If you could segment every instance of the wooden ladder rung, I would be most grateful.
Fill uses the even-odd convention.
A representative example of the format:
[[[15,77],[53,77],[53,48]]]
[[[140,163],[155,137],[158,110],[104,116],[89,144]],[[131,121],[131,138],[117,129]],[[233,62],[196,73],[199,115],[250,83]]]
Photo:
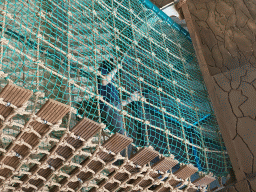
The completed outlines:
[[[124,149],[130,144],[132,143],[133,139],[121,134],[117,133],[116,133],[108,139],[102,146],[106,148],[106,149],[111,151],[117,154],[118,153],[122,151]]]
[[[130,162],[131,161],[136,165],[142,166],[156,158],[159,154],[158,152],[154,150],[149,147],[145,147],[141,149],[135,154],[130,158]]]
[[[157,171],[159,170],[159,171],[163,172],[167,171],[171,169],[180,162],[177,161],[179,160],[176,160],[170,157],[165,157],[161,159],[156,163],[152,166],[152,170],[153,169]]]
[[[192,183],[196,186],[208,185],[209,184],[216,180],[215,178],[209,175],[206,175],[202,176],[194,181]]]
[[[50,99],[41,107],[41,109],[35,114],[39,117],[44,120],[53,124],[55,124],[65,116],[71,109],[68,105],[63,104],[57,101]]]
[[[192,164],[189,164],[181,166],[179,170],[177,170],[174,174],[177,178],[182,179],[184,180],[188,178],[192,175],[198,171],[198,168],[194,167]]]
[[[98,123],[87,118],[84,118],[76,124],[71,131],[74,135],[78,136],[78,140],[80,137],[82,138],[86,141],[92,137],[98,132],[99,132],[102,127],[102,125]]]
[[[11,83],[9,83],[4,87],[0,93],[0,98],[3,98],[3,101],[8,103],[8,105],[12,104],[18,108],[22,107],[23,104],[29,100],[33,93],[32,91],[23,88]],[[14,109],[12,107],[1,104],[0,107],[0,115],[1,115],[5,118],[12,113]]]

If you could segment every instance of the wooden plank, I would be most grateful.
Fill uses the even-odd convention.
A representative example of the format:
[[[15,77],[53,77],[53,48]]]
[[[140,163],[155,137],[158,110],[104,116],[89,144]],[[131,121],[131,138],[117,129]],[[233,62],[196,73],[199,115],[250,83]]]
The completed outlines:
[[[36,114],[39,118],[40,117],[45,120],[52,123],[53,124],[55,124],[60,120],[70,111],[70,107],[67,105],[61,103],[57,101],[50,99],[49,99]]]
[[[181,166],[179,170],[177,170],[174,174],[177,178],[182,179],[184,180],[188,178],[192,175],[198,171],[198,168],[195,167],[191,164],[186,164],[188,165]]]
[[[199,186],[200,184],[200,186],[205,185],[207,185],[216,180],[215,178],[209,175],[205,175],[203,176],[202,176],[194,181],[192,182],[195,186]]]
[[[149,147],[145,147],[141,149],[137,152],[137,153],[133,155],[130,159],[133,163],[138,165],[142,166],[156,158],[159,154],[158,152],[154,150]]]
[[[0,98],[4,98],[5,103],[6,102],[9,102],[14,105],[18,107],[20,107],[27,101],[28,101],[31,96],[32,96],[33,92],[30,90],[23,88],[11,83],[10,83],[6,85],[0,93]]]
[[[32,91],[22,88],[10,83],[5,86],[0,93],[0,98],[3,98],[3,101],[14,105],[15,106],[19,108],[26,102],[29,100],[33,93]],[[12,113],[13,113],[14,109],[9,106],[7,106],[0,104],[0,115],[1,115],[5,118]]]
[[[178,162],[178,161],[170,157],[165,157],[161,159],[151,167],[153,168],[151,169],[163,172],[167,171],[171,169],[180,162]]]
[[[76,124],[72,130],[72,131],[74,134],[79,136],[86,140],[87,140],[93,136],[101,129],[101,125],[98,123],[87,118],[85,118],[83,119]],[[89,129],[93,130],[95,131],[86,130]]]

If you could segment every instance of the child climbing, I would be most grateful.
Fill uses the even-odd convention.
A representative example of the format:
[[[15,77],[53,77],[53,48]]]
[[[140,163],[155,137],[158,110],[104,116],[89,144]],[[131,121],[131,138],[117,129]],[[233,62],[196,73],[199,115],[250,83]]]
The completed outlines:
[[[114,63],[114,59],[112,58],[108,61],[106,60],[102,62],[101,67],[100,65],[99,70],[102,76],[98,76],[98,89],[99,93],[103,98],[106,102],[110,103],[112,106],[109,105],[101,101],[100,102],[101,115],[109,124],[110,129],[115,133],[117,132],[118,133],[123,134],[125,133],[125,129],[123,123],[122,115],[120,114],[119,110],[121,110],[121,106],[125,106],[134,101],[138,101],[140,97],[139,93],[137,91],[135,92],[126,100],[121,101],[119,94],[119,92],[115,86],[114,87],[114,83],[116,80],[116,75],[118,71],[118,70]],[[130,145],[128,148],[128,156],[132,155],[131,154],[132,147]],[[120,153],[124,156],[124,152]]]

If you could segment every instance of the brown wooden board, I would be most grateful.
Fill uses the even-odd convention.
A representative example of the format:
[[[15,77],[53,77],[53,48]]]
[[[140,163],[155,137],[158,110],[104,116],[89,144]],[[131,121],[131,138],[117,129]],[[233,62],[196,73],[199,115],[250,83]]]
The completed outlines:
[[[181,167],[180,168],[180,169],[175,172],[174,175],[181,179],[185,179],[184,180],[188,178],[192,175],[198,171],[198,168],[195,167],[191,164],[187,165],[185,165]]]
[[[193,182],[194,185],[197,186],[202,185],[200,186],[204,185],[207,185],[214,181],[216,179],[214,177],[207,175],[205,175],[199,178],[194,181]]]
[[[13,84],[9,83],[4,87],[0,93],[0,98],[3,98],[3,101],[14,105],[15,106],[19,108],[22,107],[23,104],[29,100],[33,93],[32,91],[22,88]],[[13,112],[13,108],[0,104],[0,115],[1,115],[5,118]]]

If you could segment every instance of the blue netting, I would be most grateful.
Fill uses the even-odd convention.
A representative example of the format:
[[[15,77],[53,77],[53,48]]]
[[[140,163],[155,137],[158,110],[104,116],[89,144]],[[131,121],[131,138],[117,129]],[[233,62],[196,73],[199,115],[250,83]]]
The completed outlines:
[[[41,1],[31,0],[27,1],[9,0],[4,8],[4,2],[0,2],[0,8],[9,14],[0,16],[1,36],[2,40],[1,59],[1,70],[8,74],[15,84],[34,91],[44,91],[46,97],[68,104],[77,109],[77,114],[72,119],[71,125],[84,116],[107,125],[106,129],[112,132],[120,132],[132,138],[135,146],[139,147],[151,145],[161,153],[167,156],[173,154],[182,163],[192,163],[204,172],[213,172],[218,175],[226,174],[227,168],[227,155],[207,93],[197,61],[193,46],[188,33],[147,0],[93,0],[76,0],[68,2],[47,0]]]

